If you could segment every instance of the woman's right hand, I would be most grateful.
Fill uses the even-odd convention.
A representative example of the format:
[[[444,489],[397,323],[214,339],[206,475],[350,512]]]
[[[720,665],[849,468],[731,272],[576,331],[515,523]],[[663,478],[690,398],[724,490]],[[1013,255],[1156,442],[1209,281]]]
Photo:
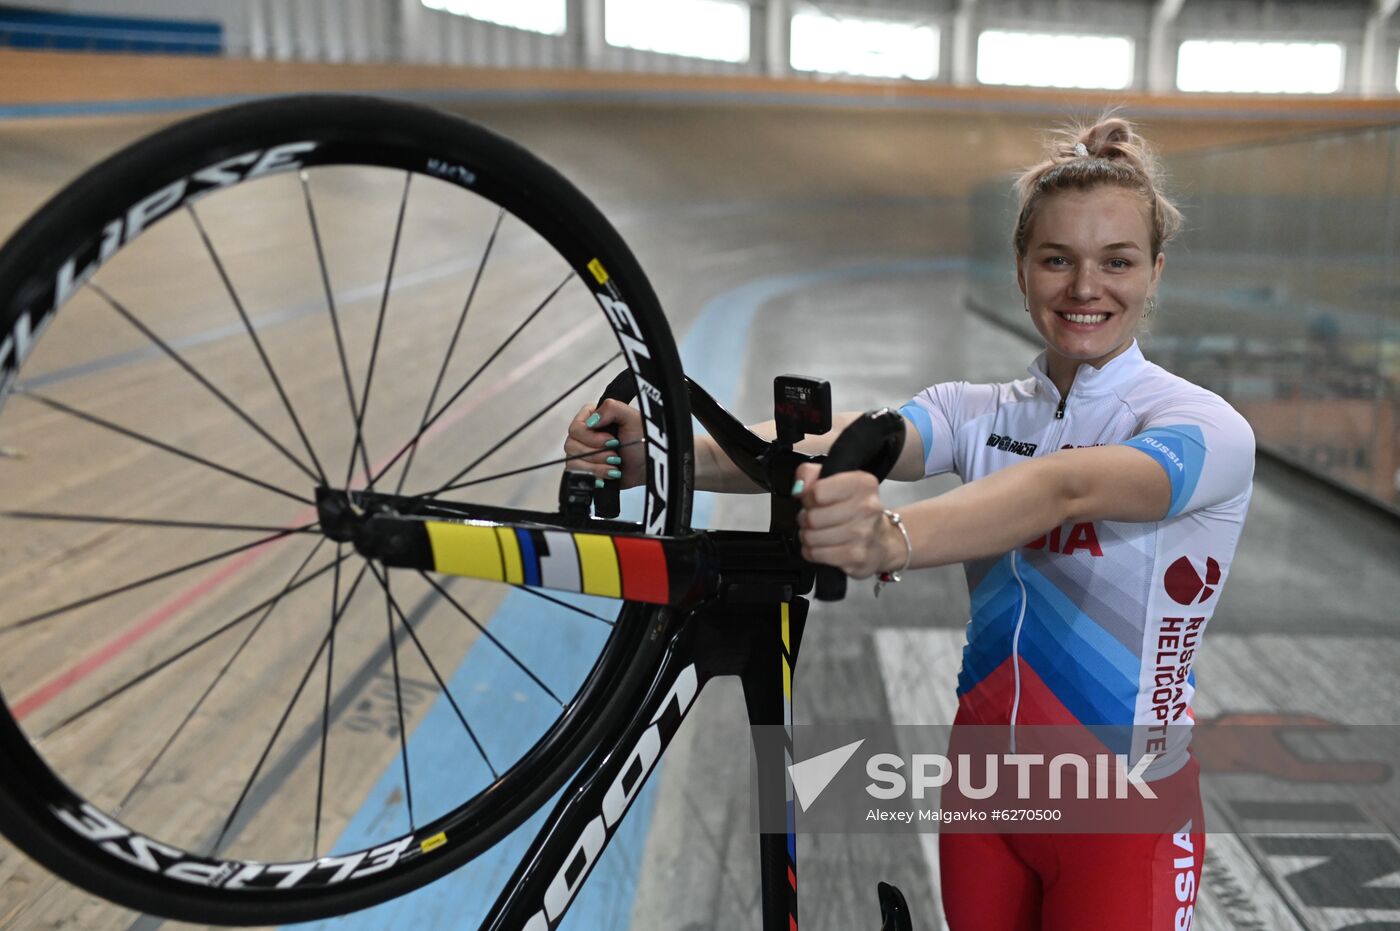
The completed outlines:
[[[592,472],[598,480],[620,478],[622,489],[637,486],[645,483],[646,457],[643,442],[644,428],[640,410],[609,398],[598,409],[589,404],[581,408],[569,426],[563,449],[566,456],[575,457],[565,464],[567,469]],[[618,426],[618,436],[615,440],[605,428],[611,425]]]

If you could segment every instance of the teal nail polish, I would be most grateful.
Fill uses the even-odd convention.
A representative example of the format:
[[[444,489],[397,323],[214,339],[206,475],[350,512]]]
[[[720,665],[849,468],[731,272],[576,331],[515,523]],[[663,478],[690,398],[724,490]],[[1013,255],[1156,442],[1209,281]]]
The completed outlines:
[[[604,443],[604,448],[613,449],[620,447],[620,440],[616,438],[611,438]]]
[[[622,458],[619,456],[613,455],[615,456],[608,456],[606,460],[607,464],[612,465],[618,465],[622,464]]]
[[[805,483],[801,479],[797,479],[794,483],[790,492],[791,496],[796,496],[801,494],[805,487]]]
[[[585,426],[589,428],[593,428],[597,426],[601,419],[601,415],[595,412],[585,421]]]
[[[609,470],[608,474],[608,478],[616,480],[622,478],[622,472],[619,470],[614,468]]]
[[[595,489],[601,489],[605,487],[605,482],[601,479],[595,479]]]

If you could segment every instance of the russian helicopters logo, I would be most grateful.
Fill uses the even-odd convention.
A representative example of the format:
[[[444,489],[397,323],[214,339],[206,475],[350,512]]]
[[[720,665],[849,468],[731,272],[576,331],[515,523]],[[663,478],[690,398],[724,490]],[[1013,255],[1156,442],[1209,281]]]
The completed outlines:
[[[1221,578],[1221,570],[1218,562],[1213,558],[1207,558],[1204,579],[1188,557],[1183,556],[1170,565],[1164,576],[1164,585],[1167,592],[1173,600],[1180,604],[1185,605],[1204,603],[1214,595]]]

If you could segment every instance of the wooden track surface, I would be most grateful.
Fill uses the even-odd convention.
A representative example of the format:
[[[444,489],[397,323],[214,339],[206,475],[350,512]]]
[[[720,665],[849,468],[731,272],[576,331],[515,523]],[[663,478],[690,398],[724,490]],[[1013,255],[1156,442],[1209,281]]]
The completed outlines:
[[[684,334],[709,299],[759,277],[967,251],[966,192],[1033,159],[1041,115],[640,106],[478,105],[464,112],[520,140],[581,185],[617,225],[653,279],[677,334]],[[766,417],[768,377],[792,367],[833,378],[839,409],[901,400],[933,379],[1014,377],[1030,353],[963,314],[955,274],[805,293],[772,306],[756,336],[737,411],[750,421]],[[127,441],[19,397],[0,420],[0,443],[21,457],[0,459],[3,506],[141,516],[160,506],[194,519],[287,525],[306,519],[304,506]],[[296,178],[278,177],[248,188],[238,204],[213,198],[198,207],[329,471],[346,470],[349,414]],[[149,627],[92,673],[35,707],[25,726],[42,728],[282,586],[311,542],[296,540],[259,553],[228,578],[202,569],[8,635],[0,644],[0,677],[7,699],[22,701],[95,651]],[[66,309],[24,372],[28,380],[70,371],[43,393],[307,495],[313,484],[89,291]],[[168,752],[127,809],[138,825],[197,843],[218,829],[329,623],[329,576],[292,597]],[[416,426],[443,345],[494,217],[465,194],[415,182],[369,425],[372,458],[381,459]],[[241,399],[299,459],[304,451],[187,216],[174,216],[103,270],[96,280]],[[212,552],[209,535],[7,521],[0,525],[0,624]],[[348,684],[335,719],[324,835],[334,837],[400,750],[383,592],[367,577],[337,640],[336,681]],[[130,788],[236,645],[237,632],[46,741],[86,791],[115,802]],[[497,363],[513,380],[437,437],[415,469],[419,481],[445,477],[605,356],[608,336],[576,283],[535,338]],[[368,359],[402,181],[319,171],[312,177],[351,358]],[[109,151],[166,121],[147,117],[0,123],[0,234],[6,235],[62,183]],[[268,764],[276,776],[236,834],[294,857],[308,852],[324,671],[315,672]],[[506,229],[453,373],[463,378],[564,272],[519,225]],[[1242,551],[1232,607],[1217,620],[1292,637],[1310,623],[1276,595],[1310,558],[1290,551],[1292,571],[1277,579],[1283,529],[1326,514],[1292,507],[1285,492],[1262,491],[1258,526],[1270,528],[1251,562]],[[127,928],[153,925],[57,882],[7,847],[0,849],[0,928]],[[874,640],[829,617],[803,657],[812,718],[887,706]],[[1394,630],[1394,540],[1377,529],[1351,561],[1362,580],[1345,620],[1374,634]],[[807,861],[834,902],[810,927],[843,927],[872,915],[866,864],[820,846]],[[1312,128],[1298,124],[1174,118],[1144,112],[1148,134],[1167,152]],[[417,630],[444,672],[482,644],[475,630],[410,579],[396,595],[403,605],[434,604]],[[957,604],[960,581],[942,574],[859,612],[878,627],[914,626],[924,603]],[[404,714],[411,732],[437,692],[431,671],[400,637]],[[561,421],[538,424],[482,468],[509,469],[557,455]],[[490,499],[546,508],[555,491],[554,474],[496,484]],[[151,80],[151,94],[267,90],[219,76],[204,87]],[[492,587],[463,583],[452,590],[483,619],[500,596]],[[665,883],[644,881],[635,927],[654,926]],[[692,811],[720,811],[714,784],[676,786]],[[1336,669],[1303,661],[1287,672],[1300,682],[1335,678]],[[726,525],[748,525],[754,516],[738,502],[720,514]],[[157,791],[200,787],[172,809]],[[704,753],[713,732],[696,724],[691,752]],[[605,379],[559,405],[566,417]],[[722,843],[752,846],[741,824]],[[52,99],[36,71],[30,99]],[[145,354],[121,365],[96,364],[129,353]],[[0,55],[0,74],[12,73],[18,59]],[[707,927],[737,927],[716,911]],[[277,80],[305,77],[288,65]]]

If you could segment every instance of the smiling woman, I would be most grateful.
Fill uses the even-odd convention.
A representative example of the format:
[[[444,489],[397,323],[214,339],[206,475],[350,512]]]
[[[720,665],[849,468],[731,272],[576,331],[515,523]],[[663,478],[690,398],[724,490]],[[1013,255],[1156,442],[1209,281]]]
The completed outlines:
[[[1107,119],[1087,130],[1058,141],[1045,161],[1027,170],[1017,182],[1020,209],[1013,240],[1017,261],[1017,281],[1035,326],[1047,343],[1047,370],[1064,395],[1080,362],[1099,367],[1129,347],[1154,298],[1164,265],[1163,247],[1180,228],[1180,213],[1155,184],[1156,166],[1148,148],[1124,119]]]
[[[1109,118],[1053,142],[1045,160],[1024,173],[1017,186],[1022,208],[1013,235],[1017,279],[1046,348],[1022,379],[997,384],[935,383],[902,405],[906,442],[889,477],[907,482],[952,471],[965,485],[892,512],[883,505],[875,477],[856,471],[821,477],[814,463],[797,468],[802,554],[810,561],[888,584],[910,569],[962,562],[966,568],[972,611],[958,679],[953,741],[960,748],[991,733],[1004,764],[1110,751],[1138,772],[1164,803],[1149,810],[1090,805],[1075,809],[1074,823],[1009,826],[1003,835],[974,827],[996,804],[960,798],[945,784],[939,863],[945,916],[952,931],[1094,928],[1189,929],[1205,844],[1190,734],[1195,683],[1192,667],[1231,564],[1251,495],[1254,447],[1250,425],[1222,399],[1146,360],[1134,339],[1166,267],[1163,249],[1181,223],[1178,212],[1158,190],[1152,157],[1129,123]],[[563,450],[603,478],[640,481],[640,460],[625,448],[611,465],[603,428],[616,423],[622,436],[641,434],[640,413],[611,401],[579,410]],[[696,437],[695,482],[702,491],[758,490],[709,437]],[[1061,809],[1061,795],[1055,782],[1019,790],[1012,808]],[[831,433],[806,439],[798,449],[820,455],[855,414],[833,414]],[[773,422],[752,429],[771,438]]]

